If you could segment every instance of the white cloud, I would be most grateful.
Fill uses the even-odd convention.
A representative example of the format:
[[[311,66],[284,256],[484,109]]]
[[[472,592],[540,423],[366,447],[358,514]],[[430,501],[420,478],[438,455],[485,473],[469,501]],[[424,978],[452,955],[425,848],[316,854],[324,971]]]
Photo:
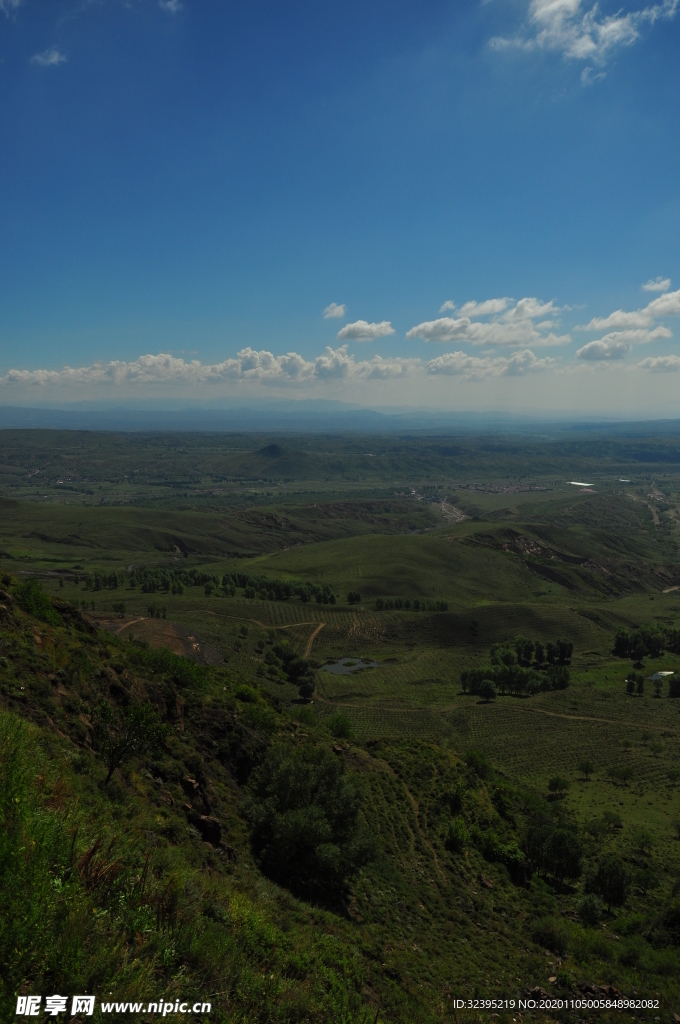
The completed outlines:
[[[384,358],[376,356],[369,360],[357,361],[344,345],[337,349],[327,346],[323,354],[309,361],[293,351],[277,357],[268,351],[243,348],[236,356],[215,364],[204,364],[197,360],[186,361],[165,353],[143,355],[133,362],[118,361],[102,362],[79,368],[66,367],[61,370],[11,370],[4,376],[0,376],[0,389],[23,387],[43,389],[47,387],[64,388],[86,386],[122,387],[126,386],[171,385],[193,386],[225,383],[229,381],[256,381],[264,384],[287,385],[312,381],[346,378],[372,380],[403,377],[422,365],[418,359]]]
[[[650,280],[642,286],[644,291],[653,292],[665,292],[669,290],[671,283],[671,278],[661,278],[659,275],[656,279]]]
[[[603,339],[590,342],[578,349],[576,353],[576,358],[590,361],[606,361],[623,359],[630,351],[632,347],[632,343],[621,340],[617,340],[615,337],[610,340]]]
[[[456,309],[456,304],[451,300],[446,300],[441,306],[439,312],[442,313],[447,311],[451,311]]]
[[[570,59],[588,62],[601,67],[616,50],[634,44],[640,36],[642,27],[663,19],[672,19],[677,13],[680,0],[667,0],[628,12],[620,10],[610,16],[601,14],[597,3],[585,8],[580,0],[530,0],[527,23],[521,32],[510,38],[496,37],[489,42],[491,46],[497,48],[513,48],[526,51],[539,50],[555,51]],[[593,67],[589,65],[582,74],[583,84],[590,84],[601,75],[595,73]]]
[[[369,323],[364,320],[360,320],[347,325],[338,332],[337,337],[340,340],[371,341],[394,334],[395,332],[389,321],[384,321],[377,323]]]
[[[337,304],[333,302],[323,310],[323,316],[325,319],[338,318],[343,318],[346,312],[346,308],[345,304]]]
[[[183,8],[183,4],[178,0],[159,0],[159,6],[164,10],[172,14],[176,13]]]
[[[665,316],[680,315],[680,290],[672,292],[668,291],[654,299],[645,307],[636,311],[628,312],[619,309],[605,318],[597,317],[592,319],[588,324],[577,327],[578,330],[589,331],[607,329],[647,328],[653,324],[654,320]]]
[[[479,380],[490,377],[513,376],[521,376],[528,373],[548,371],[556,366],[556,360],[548,357],[539,360],[530,349],[513,353],[509,358],[501,357],[481,357],[471,356],[461,351],[447,353],[427,362],[427,372],[432,375],[440,375],[459,376],[470,379]]]
[[[581,73],[581,82],[584,86],[593,85],[596,81],[604,79],[606,76],[606,72],[602,71],[597,72],[590,66],[586,66]]]
[[[571,339],[569,335],[558,336],[553,331],[560,310],[551,302],[543,303],[535,298],[524,298],[516,302],[509,298],[496,298],[480,302],[467,302],[460,308],[458,317],[444,317],[417,325],[407,332],[406,338],[410,340],[417,338],[430,342],[465,342],[478,346],[497,346],[558,345],[568,343]],[[490,320],[472,319],[491,316]],[[546,316],[550,318],[534,322]]]
[[[503,312],[511,300],[507,298],[499,298],[486,300],[480,303],[473,301],[469,301],[464,304],[459,311],[460,316],[474,316],[479,317]]]
[[[676,372],[680,372],[680,356],[676,355],[669,355],[660,357],[648,357],[637,364],[638,368],[657,373]]]
[[[30,59],[31,63],[44,67],[55,67],[67,61],[66,56],[59,52],[55,47],[51,47],[40,53],[33,55]]]
[[[4,12],[7,17],[21,5],[22,0],[0,0],[0,11]]]

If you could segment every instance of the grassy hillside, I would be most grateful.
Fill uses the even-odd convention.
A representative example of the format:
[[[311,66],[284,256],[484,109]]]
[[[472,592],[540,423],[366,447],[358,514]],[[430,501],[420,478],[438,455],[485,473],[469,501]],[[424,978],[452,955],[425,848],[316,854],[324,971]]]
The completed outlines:
[[[13,1018],[18,993],[90,992],[115,1001],[209,1000],[212,1018],[225,1021],[423,1022],[490,1017],[454,1010],[456,998],[517,998],[536,987],[561,999],[580,999],[597,985],[660,1000],[661,1019],[679,1012],[680,707],[666,678],[657,697],[649,675],[680,670],[676,477],[574,494],[556,482],[540,492],[497,469],[505,457],[531,464],[535,444],[477,439],[465,443],[406,439],[400,453],[446,475],[450,459],[482,458],[472,478],[447,487],[445,508],[422,493],[359,497],[350,489],[316,500],[318,479],[295,501],[157,510],[155,484],[139,485],[145,498],[133,506],[4,500],[0,525],[0,871],[5,899],[0,925],[2,1019]],[[673,444],[626,438],[606,442],[620,453],[672,467]],[[598,443],[559,454],[582,452],[576,480],[596,464],[603,480],[619,465]],[[517,635],[530,644],[573,643],[561,661],[514,656]],[[616,632],[641,628],[650,639],[637,661],[613,653]],[[102,458],[139,459],[140,439],[103,439]],[[191,458],[219,457],[205,438],[185,444]],[[161,448],[171,455],[184,441],[148,438],[149,461]],[[493,695],[461,685],[471,671],[494,685]],[[357,450],[357,438],[334,440],[333,459]],[[61,460],[57,435],[45,435],[44,454]],[[308,442],[309,460],[327,458],[320,438]],[[117,760],[126,728],[140,739]],[[17,436],[17,449],[43,451],[36,439]],[[333,670],[340,658],[353,660],[345,675]],[[519,1019],[510,1007],[498,1019]],[[361,671],[358,659],[379,663]]]

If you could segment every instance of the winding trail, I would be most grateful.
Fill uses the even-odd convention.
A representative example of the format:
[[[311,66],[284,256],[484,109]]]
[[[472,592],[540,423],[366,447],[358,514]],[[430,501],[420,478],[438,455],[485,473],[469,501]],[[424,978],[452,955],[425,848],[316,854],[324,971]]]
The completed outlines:
[[[313,643],[319,633],[325,626],[325,622],[321,622],[312,633],[308,641],[305,651],[304,658],[308,658],[311,653]]]

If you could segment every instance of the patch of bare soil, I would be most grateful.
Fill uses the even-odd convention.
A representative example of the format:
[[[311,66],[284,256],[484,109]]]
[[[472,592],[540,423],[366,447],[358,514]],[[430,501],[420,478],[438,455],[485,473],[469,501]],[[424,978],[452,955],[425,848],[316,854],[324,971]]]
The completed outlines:
[[[199,664],[214,665],[222,663],[224,659],[222,654],[218,649],[207,643],[181,625],[165,620],[146,617],[124,620],[116,619],[110,620],[98,619],[97,625],[118,635],[127,636],[132,632],[136,638],[146,641],[154,648],[166,647],[176,654],[194,661]]]

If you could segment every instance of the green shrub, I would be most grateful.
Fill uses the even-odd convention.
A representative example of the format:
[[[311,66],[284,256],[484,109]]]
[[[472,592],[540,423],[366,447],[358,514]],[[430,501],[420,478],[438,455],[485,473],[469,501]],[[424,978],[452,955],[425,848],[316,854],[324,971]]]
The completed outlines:
[[[300,707],[295,712],[295,718],[302,724],[309,726],[313,726],[315,723],[315,718],[314,713],[310,707]]]
[[[490,771],[490,765],[483,753],[477,750],[470,750],[465,757],[465,763],[474,773],[479,779],[484,779],[488,778]]]
[[[577,911],[579,917],[585,926],[591,927],[595,926],[600,920],[602,909],[599,900],[592,892],[583,896],[578,905]]]
[[[14,592],[16,602],[21,609],[41,621],[55,625],[59,625],[61,621],[60,617],[50,600],[43,590],[41,585],[36,579],[30,579],[18,585]]]
[[[257,692],[251,687],[245,684],[241,684],[237,689],[235,693],[236,698],[243,703],[253,703],[257,702],[258,698]]]
[[[450,823],[445,842],[446,848],[453,853],[461,853],[465,848],[468,841],[468,835],[464,823],[460,818],[456,818]]]
[[[535,922],[532,928],[532,938],[541,946],[560,955],[566,954],[570,945],[570,933],[564,922],[559,919],[550,917],[544,917]]]
[[[260,733],[266,736],[271,736],[277,728],[278,723],[275,711],[265,703],[258,702],[256,703],[246,703],[242,717],[244,724]]]
[[[326,726],[333,737],[338,738],[348,739],[353,736],[353,730],[349,718],[341,713],[337,712],[331,716],[326,722]]]

